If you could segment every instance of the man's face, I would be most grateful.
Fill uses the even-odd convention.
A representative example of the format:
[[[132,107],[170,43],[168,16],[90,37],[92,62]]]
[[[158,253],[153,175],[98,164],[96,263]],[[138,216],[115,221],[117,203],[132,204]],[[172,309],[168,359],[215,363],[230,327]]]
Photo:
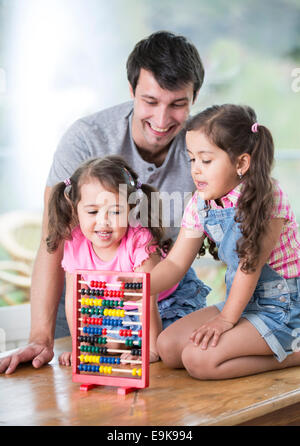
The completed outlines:
[[[134,106],[132,126],[132,133],[135,144],[142,149],[156,153],[168,146],[173,139],[179,132],[182,128],[184,123],[188,117],[193,100],[193,85],[191,83],[177,90],[173,91],[162,89],[157,82],[151,72],[141,69],[136,89],[134,94],[130,85],[131,94],[134,100]]]

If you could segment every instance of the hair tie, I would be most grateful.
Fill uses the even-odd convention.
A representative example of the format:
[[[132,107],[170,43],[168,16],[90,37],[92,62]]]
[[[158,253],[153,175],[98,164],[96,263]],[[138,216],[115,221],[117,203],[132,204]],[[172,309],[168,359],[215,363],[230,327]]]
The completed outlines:
[[[258,131],[258,123],[256,122],[252,125],[251,130],[253,133],[257,133]]]
[[[143,188],[142,187],[142,184],[138,179],[136,183],[136,188],[139,189]]]
[[[71,181],[70,178],[68,178],[64,180],[64,183],[66,187],[71,185]]]

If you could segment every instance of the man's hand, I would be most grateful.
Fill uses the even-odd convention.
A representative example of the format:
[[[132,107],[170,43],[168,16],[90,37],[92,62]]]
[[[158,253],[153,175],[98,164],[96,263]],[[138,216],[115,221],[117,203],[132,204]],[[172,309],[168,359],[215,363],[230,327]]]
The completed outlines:
[[[21,348],[11,355],[0,359],[0,373],[4,373],[9,374],[13,373],[19,364],[22,363],[32,361],[33,368],[38,368],[47,363],[51,361],[54,355],[53,347],[45,344],[41,344],[33,342],[22,348]]]

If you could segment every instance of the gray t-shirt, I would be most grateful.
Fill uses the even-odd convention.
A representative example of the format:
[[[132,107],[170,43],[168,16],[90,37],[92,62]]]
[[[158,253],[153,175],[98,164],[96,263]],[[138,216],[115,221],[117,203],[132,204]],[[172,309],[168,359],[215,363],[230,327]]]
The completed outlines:
[[[181,131],[173,140],[165,160],[161,166],[157,167],[153,164],[145,161],[139,154],[131,135],[131,122],[134,102],[130,101],[125,103],[109,108],[78,120],[71,126],[63,136],[54,155],[53,162],[47,180],[47,186],[52,187],[57,183],[71,176],[80,164],[90,158],[101,157],[114,154],[122,156],[134,169],[139,176],[140,182],[150,184],[160,191],[163,204],[164,226],[170,226],[168,236],[173,238],[177,236],[184,208],[195,187],[191,175],[189,162],[185,144],[185,130]]]

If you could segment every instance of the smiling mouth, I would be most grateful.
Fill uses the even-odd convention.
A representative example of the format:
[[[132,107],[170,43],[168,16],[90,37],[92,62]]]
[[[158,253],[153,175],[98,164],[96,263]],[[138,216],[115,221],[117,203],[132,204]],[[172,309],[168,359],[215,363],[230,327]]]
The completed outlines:
[[[112,231],[95,231],[96,234],[100,239],[105,240],[109,239],[111,237],[112,233]]]
[[[156,134],[161,136],[165,134],[167,134],[176,126],[173,124],[166,128],[160,128],[155,126],[149,122],[147,122],[148,125],[152,132]]]

